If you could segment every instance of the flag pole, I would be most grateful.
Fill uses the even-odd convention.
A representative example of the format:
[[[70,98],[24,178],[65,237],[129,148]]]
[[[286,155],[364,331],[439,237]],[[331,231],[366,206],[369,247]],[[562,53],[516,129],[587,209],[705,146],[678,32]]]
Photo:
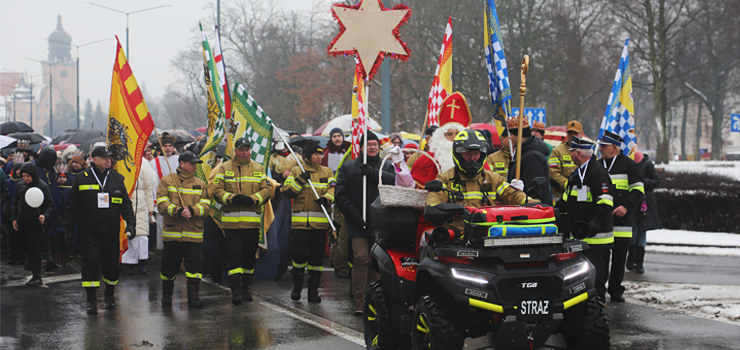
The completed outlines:
[[[305,168],[303,167],[302,163],[292,148],[289,143],[279,131],[278,134],[283,142],[288,148],[290,152],[295,159],[302,172],[305,172]],[[337,230],[334,225],[330,216],[328,213],[327,208],[323,205],[321,205],[322,210],[328,221],[333,231]],[[320,198],[317,191],[314,186],[310,178],[307,181],[313,191],[314,194],[317,199]],[[272,128],[278,129],[272,121],[268,122],[274,127]]]
[[[529,56],[525,54],[522,61],[521,70],[521,82],[519,92],[520,90],[520,103],[518,123],[517,148],[516,155],[516,168],[515,177],[517,180],[521,179],[520,175],[521,167],[521,155],[523,116],[524,118],[524,103],[526,92],[526,74],[528,69],[529,63]]]
[[[365,116],[363,136],[364,136],[363,157],[363,164],[367,164],[367,150],[368,130],[369,108],[369,87],[368,80],[365,85],[365,98],[363,102],[365,103]],[[367,175],[363,175],[363,202],[362,200],[363,208],[362,213],[364,222],[367,226]]]
[[[179,199],[184,209],[184,203],[183,201],[179,190],[180,186],[179,181],[177,176],[174,176],[175,183],[177,187],[176,190]],[[165,152],[164,157],[171,174],[176,172],[176,169],[173,173],[168,157]],[[162,141],[157,129],[155,125],[154,127],[155,135],[156,135],[160,145],[162,145]]]

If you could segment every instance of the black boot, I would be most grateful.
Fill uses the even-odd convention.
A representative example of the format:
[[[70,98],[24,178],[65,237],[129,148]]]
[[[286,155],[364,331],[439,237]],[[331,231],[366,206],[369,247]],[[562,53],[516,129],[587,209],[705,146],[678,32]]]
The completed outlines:
[[[301,297],[302,290],[304,278],[304,269],[292,268],[291,272],[293,275],[293,280],[294,286],[291,292],[291,299],[294,301],[299,301]]]
[[[321,297],[319,296],[318,289],[320,283],[321,275],[321,271],[309,271],[308,288],[308,302],[313,303],[321,303]]]
[[[235,274],[230,276],[229,275],[230,281],[230,286],[232,294],[232,305],[241,305],[242,301],[241,295],[242,285],[242,274]]]
[[[88,287],[89,288],[85,288],[87,297],[87,310],[86,308],[87,314],[88,314],[92,315],[97,314],[97,303],[96,288],[92,288]]]
[[[106,307],[106,309],[115,309],[116,305],[114,295],[114,290],[115,286],[114,285],[106,284],[104,294],[104,300]]]
[[[243,274],[242,277],[242,300],[245,302],[249,302],[253,301],[253,299],[251,293],[249,289],[251,284],[252,276],[251,274]]]
[[[626,261],[626,270],[630,271],[634,268],[635,264],[635,246],[633,245],[629,245]]]
[[[635,258],[636,272],[639,274],[644,274],[645,271],[644,266],[645,247],[638,246],[635,251]]]
[[[172,305],[172,301],[174,285],[174,280],[163,280],[162,283],[163,291],[163,295],[161,301],[162,305],[165,306],[170,306]]]
[[[43,285],[43,283],[40,276],[38,275],[33,275],[31,279],[28,281],[26,283],[27,286],[39,286]]]
[[[187,286],[188,306],[194,308],[202,308],[203,304],[199,297],[199,293],[200,279],[194,278],[187,278]]]
[[[138,269],[138,273],[141,275],[147,275],[146,262],[146,260],[139,260]]]

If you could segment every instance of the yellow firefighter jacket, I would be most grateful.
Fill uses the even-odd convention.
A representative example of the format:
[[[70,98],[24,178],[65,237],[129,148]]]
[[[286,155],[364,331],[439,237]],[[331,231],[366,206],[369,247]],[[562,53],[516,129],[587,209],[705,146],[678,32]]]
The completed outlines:
[[[222,229],[260,229],[261,207],[270,197],[270,190],[271,186],[266,173],[262,165],[247,159],[236,158],[221,165],[214,179],[214,198],[222,205]],[[248,196],[255,201],[255,206],[237,205],[231,204],[234,196],[240,194]]]
[[[572,161],[570,154],[569,145],[564,142],[552,149],[548,163],[549,163],[550,175],[552,189],[555,200],[562,198],[567,182],[571,174],[577,169],[577,165]]]
[[[192,242],[203,243],[203,224],[202,217],[207,214],[211,203],[206,188],[206,183],[200,179],[178,167],[176,173],[167,175],[162,178],[157,189],[157,208],[163,215],[162,241],[169,241]],[[179,208],[193,208],[193,217],[186,219],[178,215]]]
[[[508,147],[504,146],[503,148],[487,157],[487,162],[491,168],[493,172],[498,174],[505,178],[507,177],[508,171],[509,166],[511,158],[511,152]]]
[[[502,204],[513,205],[518,205],[530,202],[539,202],[538,200],[527,197],[523,192],[517,190],[504,180],[505,178],[495,173],[484,169],[478,174],[472,177],[466,175],[460,172],[456,172],[456,168],[452,168],[437,177],[443,184],[445,188],[452,190],[457,196],[457,203],[465,206],[478,207],[494,205],[498,202]],[[442,203],[453,203],[449,193],[445,191],[429,192],[427,198],[427,205],[432,206]],[[462,232],[464,231],[464,223],[462,218],[455,218],[452,223],[444,224],[447,228]],[[488,197],[488,201],[484,200]]]
[[[289,177],[286,180],[282,190],[288,198],[293,198],[292,209],[292,229],[317,230],[325,230],[330,227],[329,221],[323,212],[320,205],[313,201],[317,199],[309,184],[299,176],[302,172],[298,166],[291,169]],[[334,203],[334,194],[336,183],[336,179],[331,169],[308,161],[303,162],[305,170],[311,174],[310,178],[319,196],[327,199],[330,203]],[[328,206],[327,210],[332,209]]]

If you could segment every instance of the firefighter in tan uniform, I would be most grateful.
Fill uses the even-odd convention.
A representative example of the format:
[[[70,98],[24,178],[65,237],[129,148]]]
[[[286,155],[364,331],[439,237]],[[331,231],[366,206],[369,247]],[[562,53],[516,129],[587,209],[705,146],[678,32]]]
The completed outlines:
[[[436,179],[441,181],[446,188],[452,190],[455,194],[457,203],[465,206],[478,207],[495,205],[497,203],[515,205],[538,201],[527,196],[510,185],[502,176],[484,169],[485,159],[483,155],[488,147],[484,137],[480,132],[472,129],[466,129],[456,135],[453,145],[453,155],[455,162],[455,167],[439,175]],[[444,191],[429,192],[427,199],[427,205],[432,206],[442,203],[452,202],[449,192]],[[450,223],[444,225],[457,233],[464,232],[463,218],[456,218]]]
[[[309,269],[308,292],[308,301],[315,303],[322,302],[318,292],[322,270],[322,263],[326,242],[326,233],[330,226],[329,221],[320,206],[330,209],[330,204],[334,202],[334,195],[336,180],[331,169],[320,165],[323,155],[323,151],[316,142],[308,142],[304,152],[304,173],[299,166],[292,168],[282,190],[286,197],[293,198],[292,209],[291,253],[293,267],[292,272],[294,285],[290,298],[295,301],[300,300],[303,283],[305,269]],[[308,183],[309,178],[318,194],[318,199]]]
[[[574,120],[567,123],[567,135],[565,141],[553,149],[548,160],[550,172],[551,185],[555,201],[562,198],[566,184],[571,174],[577,169],[577,165],[573,161],[571,157],[570,144],[573,136],[583,137],[582,126],[580,122]]]
[[[253,301],[249,289],[256,259],[255,255],[257,250],[260,232],[262,207],[270,197],[271,186],[264,168],[261,164],[251,161],[251,145],[247,139],[240,138],[234,143],[235,159],[224,163],[219,167],[218,172],[214,179],[214,199],[222,204],[222,226],[225,236],[225,243],[227,252],[226,261],[232,295],[232,304],[240,305],[242,300]]]
[[[157,206],[159,211],[163,216],[163,233],[162,237],[164,245],[162,257],[161,277],[163,281],[163,289],[162,306],[170,306],[172,301],[174,282],[183,260],[186,271],[188,306],[200,309],[203,305],[199,298],[199,287],[202,276],[202,266],[203,218],[207,213],[211,203],[206,188],[206,183],[194,176],[198,163],[203,163],[191,151],[185,151],[179,157],[179,165],[176,172],[165,176],[161,179],[157,191]]]
[[[492,171],[505,178],[507,177],[508,173],[509,166],[511,158],[511,150],[509,147],[509,137],[508,130],[509,129],[505,128],[500,137],[502,148],[496,152],[492,154],[488,155],[487,160],[486,160]]]

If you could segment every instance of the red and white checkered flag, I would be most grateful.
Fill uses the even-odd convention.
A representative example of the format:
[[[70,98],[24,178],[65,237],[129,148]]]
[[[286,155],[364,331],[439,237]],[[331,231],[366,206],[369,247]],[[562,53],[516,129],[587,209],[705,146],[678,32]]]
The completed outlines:
[[[352,149],[351,158],[354,159],[360,155],[360,151],[362,136],[364,133],[367,114],[366,101],[366,92],[363,79],[362,80],[359,65],[357,65],[355,71],[352,107]]]
[[[451,17],[449,17],[441,50],[438,65],[435,72],[435,76],[430,90],[428,104],[428,126],[439,125],[438,115],[442,104],[445,98],[452,93],[452,82],[451,78],[452,72],[452,34]]]

